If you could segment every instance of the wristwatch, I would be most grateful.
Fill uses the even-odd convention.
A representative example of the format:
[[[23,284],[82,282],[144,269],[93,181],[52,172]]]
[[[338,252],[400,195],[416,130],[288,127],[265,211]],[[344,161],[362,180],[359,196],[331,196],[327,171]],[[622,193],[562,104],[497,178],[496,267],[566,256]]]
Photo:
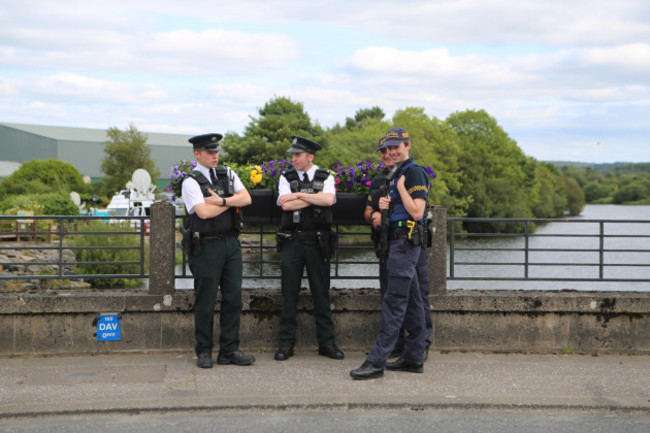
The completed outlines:
[[[222,198],[222,206],[226,206],[226,198]]]

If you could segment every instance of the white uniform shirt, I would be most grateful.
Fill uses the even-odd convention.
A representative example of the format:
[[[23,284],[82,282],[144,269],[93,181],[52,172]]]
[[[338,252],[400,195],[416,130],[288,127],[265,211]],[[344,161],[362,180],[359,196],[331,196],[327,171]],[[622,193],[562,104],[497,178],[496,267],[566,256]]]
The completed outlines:
[[[198,182],[191,177],[182,182],[182,197],[189,214],[194,214],[194,207],[196,204],[205,203],[205,200]],[[244,186],[236,173],[229,168],[231,167],[227,167],[227,174],[229,178],[234,176],[234,191],[237,192],[244,188]],[[202,173],[210,182],[211,177],[209,169],[199,164],[198,163],[195,169]]]
[[[279,197],[283,195],[291,193],[291,188],[289,182],[283,174],[280,178],[278,188],[278,202],[275,203],[279,205]],[[334,177],[330,174],[324,182],[324,187],[322,192],[326,194],[337,194],[336,193]],[[308,177],[311,182],[314,178],[315,173],[318,168],[319,167],[315,165],[313,165],[307,172]],[[298,175],[301,180],[303,179],[303,171],[297,170]],[[335,195],[335,199],[334,204],[336,201],[336,195]]]

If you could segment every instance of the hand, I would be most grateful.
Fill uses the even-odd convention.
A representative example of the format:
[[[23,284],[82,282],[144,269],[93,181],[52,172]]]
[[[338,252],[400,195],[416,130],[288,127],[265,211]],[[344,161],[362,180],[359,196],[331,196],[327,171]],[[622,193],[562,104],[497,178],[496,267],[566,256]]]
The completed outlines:
[[[213,191],[210,189],[208,189],[209,194],[210,192],[210,197],[205,197],[204,200],[207,203],[221,206],[223,202],[222,198]]]
[[[390,196],[385,196],[387,197],[381,197],[379,200],[379,209],[384,210],[389,210],[390,206],[391,199]]]
[[[374,212],[373,212],[371,216],[372,220],[372,227],[382,226],[381,225],[381,213],[376,211]]]
[[[299,194],[302,194],[298,192],[296,193],[292,193],[281,195],[278,201],[279,205],[281,206],[286,202],[295,200],[299,198]]]

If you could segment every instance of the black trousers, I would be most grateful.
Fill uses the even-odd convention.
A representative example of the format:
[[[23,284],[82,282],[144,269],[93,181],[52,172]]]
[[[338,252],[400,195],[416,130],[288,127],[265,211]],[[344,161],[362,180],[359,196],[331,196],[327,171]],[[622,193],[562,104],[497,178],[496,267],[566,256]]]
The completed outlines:
[[[242,307],[241,291],[243,266],[240,245],[237,237],[231,236],[224,239],[205,239],[201,241],[200,247],[193,251],[189,258],[190,269],[194,277],[195,301],[194,309],[195,323],[195,350],[197,354],[203,352],[211,352],[213,345],[213,334],[215,307],[218,289],[221,288],[220,331],[220,336],[219,340],[220,352],[227,353],[239,350],[239,332]]]
[[[303,272],[306,266],[310,290],[313,301],[318,345],[326,345],[335,344],[334,324],[332,320],[329,294],[330,282],[330,267],[329,262],[323,262],[320,248],[318,244],[302,244],[298,238],[284,242],[281,260],[281,277],[283,301],[279,329],[279,345],[293,347],[296,342],[297,318],[297,305]]]

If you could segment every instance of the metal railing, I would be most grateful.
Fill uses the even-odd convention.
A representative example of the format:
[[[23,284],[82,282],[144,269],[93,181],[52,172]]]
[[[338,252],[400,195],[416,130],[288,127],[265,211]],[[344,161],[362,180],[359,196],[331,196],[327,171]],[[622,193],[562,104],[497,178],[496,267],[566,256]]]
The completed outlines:
[[[516,219],[471,218],[447,218],[448,252],[447,280],[514,281],[575,281],[650,282],[650,220]],[[0,280],[48,279],[147,278],[148,217],[66,216],[0,216]],[[339,247],[333,252],[331,278],[337,280],[378,280],[377,260],[370,242],[370,226],[336,226],[333,231],[339,236]],[[248,225],[240,237],[246,269],[244,279],[280,279],[280,255],[276,252],[275,227],[269,224]],[[136,250],[137,259],[109,261],[67,261],[63,251],[102,250]],[[133,236],[138,240],[129,246],[90,245],[78,247],[68,240],[78,235],[106,236],[110,234]],[[56,256],[52,261],[17,261],[6,255],[6,250],[53,250]],[[75,273],[71,268],[76,265],[131,265],[137,268],[136,272],[88,273]],[[126,229],[118,231],[81,231],[81,225],[94,220],[102,220],[109,226],[116,222],[131,221]],[[509,230],[490,232],[468,232],[458,229],[463,224],[509,225]],[[56,272],[6,272],[10,267],[21,266],[57,266]],[[176,268],[175,278],[193,278],[188,271],[187,260],[183,257],[182,266]],[[549,232],[548,227],[554,227],[557,232]]]
[[[351,226],[355,230],[345,230],[341,225],[333,225],[333,232],[338,238],[338,246],[332,254],[330,279],[361,280],[377,280],[379,271],[367,275],[355,274],[344,274],[343,268],[355,265],[377,265],[378,261],[374,257],[374,248],[370,242],[370,226]],[[240,236],[240,242],[242,246],[244,266],[249,265],[247,269],[257,268],[257,272],[244,272],[243,279],[280,279],[280,254],[276,252],[276,226],[269,224],[257,224],[245,227]],[[175,274],[175,278],[194,278],[188,272],[187,258],[184,253],[180,273]],[[349,253],[354,252],[373,252],[371,260],[358,260],[348,258]]]
[[[449,258],[447,280],[543,281],[567,281],[650,282],[650,220],[596,220],[574,219],[448,218]],[[507,224],[512,232],[505,233],[465,232],[459,229],[463,223],[478,224]],[[551,223],[556,229],[560,228],[559,233],[550,233],[543,229]],[[573,227],[563,231],[557,223]],[[575,224],[580,224],[581,228],[577,229]],[[465,274],[460,273],[465,268]],[[590,269],[585,273],[584,268]]]
[[[105,278],[147,278],[145,252],[145,239],[148,232],[148,217],[117,216],[26,216],[0,216],[0,254],[5,256],[8,251],[25,251],[31,254],[37,251],[56,251],[56,258],[48,261],[12,261],[8,260],[0,262],[0,269],[11,271],[15,266],[32,267],[44,267],[59,268],[55,273],[32,273],[28,272],[0,274],[0,280],[29,280],[67,279],[71,280]],[[65,251],[75,252],[85,250],[126,250],[137,251],[138,260],[92,261],[69,261],[65,259]],[[121,235],[137,237],[137,245],[127,246],[101,245],[89,245],[85,246],[73,245],[66,241],[78,235],[97,236],[114,236]],[[135,273],[74,273],[71,268],[80,265],[100,266],[105,265],[117,266],[123,269],[122,265],[134,265],[140,270]],[[98,220],[117,227],[117,230],[94,231],[82,230],[84,225]],[[128,221],[128,225],[123,223]]]

